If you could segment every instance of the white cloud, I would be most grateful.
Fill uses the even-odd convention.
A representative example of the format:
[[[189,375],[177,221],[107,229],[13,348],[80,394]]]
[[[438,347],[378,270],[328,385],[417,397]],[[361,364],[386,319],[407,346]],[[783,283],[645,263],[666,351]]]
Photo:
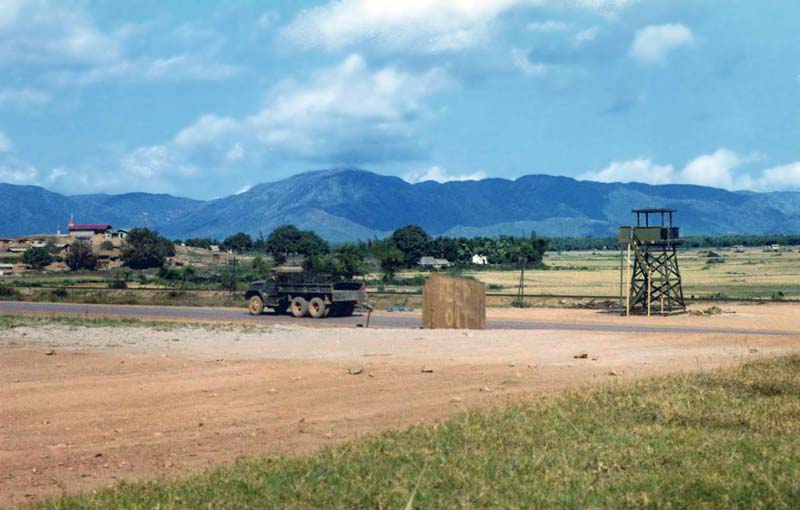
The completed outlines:
[[[681,24],[649,25],[637,31],[630,49],[630,55],[641,63],[646,64],[662,63],[670,52],[684,45],[691,44],[694,40],[694,36],[689,28]]]
[[[185,147],[204,147],[225,141],[225,147],[249,138],[264,150],[294,158],[315,160],[333,164],[345,164],[405,157],[404,153],[418,151],[414,127],[417,120],[428,113],[423,101],[428,96],[449,85],[449,80],[443,71],[436,68],[417,74],[401,71],[392,67],[370,70],[361,55],[351,55],[338,65],[317,72],[306,82],[286,81],[276,86],[269,94],[265,107],[252,115],[239,119],[205,115],[176,135],[174,144]]]
[[[607,168],[594,172],[588,172],[581,175],[577,178],[584,180],[588,180],[602,182],[641,182],[651,184],[669,184],[674,182],[675,174],[675,168],[671,165],[660,165],[654,164],[649,158],[641,158],[630,161],[612,162]]]
[[[122,170],[134,178],[149,179],[156,179],[167,178],[176,176],[189,177],[197,174],[197,169],[177,157],[175,152],[163,145],[139,147],[122,159]]]
[[[78,8],[71,8],[59,2],[52,2],[45,0],[3,0],[0,10],[0,62],[49,64],[82,63],[94,64],[114,61],[119,58],[122,52],[119,42],[113,36],[104,33],[95,27],[93,21]]]
[[[732,189],[736,187],[734,183],[734,170],[752,159],[752,157],[743,157],[730,150],[722,148],[711,154],[700,156],[687,164],[679,177],[681,181],[686,183]]]
[[[8,161],[0,161],[0,182],[4,183],[25,185],[36,184],[38,175],[37,169],[33,166],[25,162],[14,160]]]
[[[181,179],[187,175],[199,176],[212,174],[234,176],[239,172],[266,168],[271,160],[300,161],[332,166],[408,160],[420,157],[427,149],[416,136],[417,125],[431,115],[425,103],[429,96],[450,85],[449,77],[438,67],[419,73],[408,72],[389,66],[371,70],[362,56],[356,54],[347,57],[337,65],[317,71],[306,80],[281,82],[270,90],[262,107],[250,115],[236,118],[209,114],[203,115],[162,144],[137,148],[122,159],[121,166],[124,174],[150,179]]]
[[[235,193],[237,195],[245,193],[252,189],[253,185],[247,184],[238,189]]]
[[[734,190],[761,190],[794,189],[800,188],[800,163],[791,164],[767,169],[753,175],[741,170],[745,165],[760,160],[761,156],[757,154],[742,155],[725,148],[720,148],[712,153],[699,156],[690,161],[681,169],[676,168],[671,164],[657,165],[647,158],[612,163],[602,170],[586,172],[580,175],[579,179],[603,182],[639,182],[651,184],[690,184]]]
[[[4,107],[8,106],[15,107],[38,106],[42,106],[51,100],[51,96],[44,92],[35,89],[27,88],[22,88],[18,89],[10,89],[0,90],[0,107]]]
[[[552,20],[541,22],[532,22],[527,25],[527,29],[534,32],[552,32],[563,31],[568,29],[570,25],[567,22]]]
[[[222,136],[239,128],[239,121],[232,118],[221,117],[211,114],[206,114],[197,119],[193,124],[182,130],[175,136],[174,143],[181,146],[192,146],[208,144],[217,140]]]
[[[11,141],[8,137],[4,132],[0,131],[0,153],[12,151],[13,145]]]
[[[300,46],[309,48],[318,47],[330,50],[336,50],[356,44],[367,43],[390,51],[403,50],[430,52],[457,50],[478,45],[489,38],[493,32],[493,25],[498,17],[517,7],[551,5],[592,10],[602,13],[626,7],[632,0],[574,0],[567,2],[547,0],[340,0],[303,10],[282,30],[282,37]],[[547,29],[552,29],[557,25],[548,25]]]
[[[244,71],[242,67],[208,61],[198,55],[179,55],[166,58],[143,58],[131,60],[123,60],[106,65],[97,66],[83,72],[65,71],[52,74],[57,83],[64,85],[85,85],[113,81],[123,81],[127,83],[134,81],[200,80],[216,80],[229,78],[240,74]]]
[[[760,177],[754,181],[752,189],[763,191],[790,190],[800,190],[800,161],[788,164],[765,169]]]
[[[526,52],[522,50],[514,47],[511,51],[512,62],[515,67],[520,70],[527,76],[538,76],[543,75],[548,70],[545,64],[531,62]]]
[[[487,178],[487,174],[482,171],[478,171],[471,174],[452,175],[448,174],[445,170],[438,166],[433,166],[425,170],[409,173],[403,176],[403,179],[412,184],[428,181],[435,181],[441,183],[455,181],[475,181]]]

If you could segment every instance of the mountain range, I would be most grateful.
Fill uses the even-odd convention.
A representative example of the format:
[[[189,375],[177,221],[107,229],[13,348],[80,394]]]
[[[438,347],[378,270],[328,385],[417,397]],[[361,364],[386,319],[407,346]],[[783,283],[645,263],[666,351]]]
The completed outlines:
[[[172,238],[208,237],[221,239],[240,230],[254,236],[267,235],[275,227],[289,223],[315,231],[330,241],[350,241],[385,236],[395,229],[408,224],[418,224],[432,235],[464,236],[527,235],[532,230],[549,237],[614,235],[618,226],[632,222],[631,208],[666,207],[678,209],[675,220],[684,235],[715,235],[733,233],[768,234],[800,232],[800,192],[755,193],[689,185],[650,185],[638,183],[600,183],[547,175],[529,175],[513,180],[495,178],[473,181],[439,183],[432,181],[411,184],[399,178],[356,169],[337,169],[303,173],[280,181],[257,185],[246,192],[214,200],[202,201],[161,194],[131,193],[116,195],[99,194],[66,196],[35,186],[0,184],[0,237],[65,231],[71,213],[79,223],[110,223],[116,227],[146,226]]]

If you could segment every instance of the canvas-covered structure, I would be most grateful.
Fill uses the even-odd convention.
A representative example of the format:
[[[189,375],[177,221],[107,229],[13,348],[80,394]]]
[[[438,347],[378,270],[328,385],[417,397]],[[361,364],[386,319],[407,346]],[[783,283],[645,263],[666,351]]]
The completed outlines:
[[[432,274],[425,282],[423,290],[423,327],[430,329],[485,329],[486,321],[486,309],[485,286],[482,282],[474,280],[449,276],[441,274]]]

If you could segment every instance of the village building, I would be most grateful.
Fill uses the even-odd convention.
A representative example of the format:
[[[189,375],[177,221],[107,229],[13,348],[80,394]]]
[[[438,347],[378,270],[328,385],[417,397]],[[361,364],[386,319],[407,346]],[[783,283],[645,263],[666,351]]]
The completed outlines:
[[[106,236],[112,232],[112,225],[108,224],[76,224],[74,218],[70,218],[68,226],[68,232],[73,238],[81,240],[91,240],[94,236],[99,235]]]
[[[477,254],[472,256],[472,264],[477,265],[488,265],[488,260],[487,256],[483,255],[479,255]]]
[[[429,256],[422,256],[419,261],[418,264],[420,267],[427,268],[439,269],[450,266],[450,262],[446,259],[439,259]]]

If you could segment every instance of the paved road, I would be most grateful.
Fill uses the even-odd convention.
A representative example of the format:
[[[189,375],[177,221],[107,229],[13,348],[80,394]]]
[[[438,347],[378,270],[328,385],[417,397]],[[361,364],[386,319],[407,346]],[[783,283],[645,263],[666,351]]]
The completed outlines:
[[[257,322],[262,324],[279,323],[301,324],[305,326],[322,327],[347,327],[364,326],[367,319],[366,315],[357,315],[345,318],[329,318],[324,320],[306,319],[296,319],[290,316],[267,313],[259,317],[250,316],[245,309],[227,308],[126,305],[93,305],[85,304],[0,301],[0,313],[26,313],[65,316],[113,317],[166,320],[211,321],[232,321]],[[659,326],[580,324],[563,322],[496,320],[487,322],[488,329],[581,331],[612,332],[701,334],[716,333],[739,335],[755,335],[800,336],[800,331],[771,331],[725,328],[701,328],[681,326]],[[415,329],[421,327],[420,317],[373,315],[370,320],[369,327],[388,328]]]

